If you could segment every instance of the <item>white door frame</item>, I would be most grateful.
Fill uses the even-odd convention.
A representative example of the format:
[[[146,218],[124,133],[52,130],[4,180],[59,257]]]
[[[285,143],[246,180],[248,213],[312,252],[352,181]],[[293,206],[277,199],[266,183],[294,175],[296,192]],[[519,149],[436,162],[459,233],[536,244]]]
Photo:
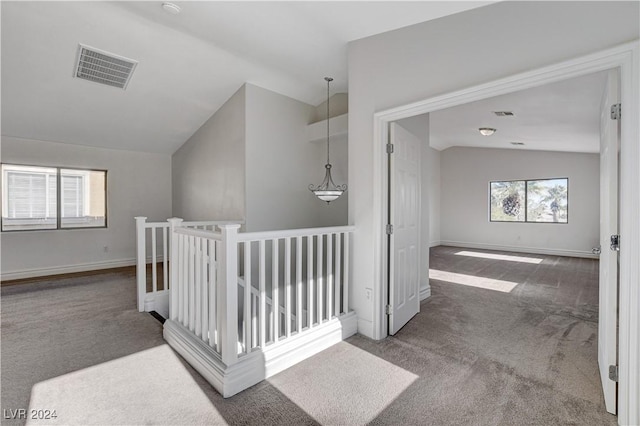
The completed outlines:
[[[373,148],[374,184],[379,190],[374,192],[374,252],[377,265],[374,274],[374,307],[373,330],[374,338],[381,339],[387,335],[387,324],[384,306],[387,299],[387,251],[385,227],[387,220],[387,157],[385,148],[387,141],[390,122],[484,99],[619,67],[622,109],[621,146],[620,229],[621,240],[620,261],[620,311],[618,420],[620,424],[636,424],[640,423],[640,265],[640,213],[640,135],[639,42],[635,41],[609,49],[535,70],[383,111],[374,114],[374,140]]]

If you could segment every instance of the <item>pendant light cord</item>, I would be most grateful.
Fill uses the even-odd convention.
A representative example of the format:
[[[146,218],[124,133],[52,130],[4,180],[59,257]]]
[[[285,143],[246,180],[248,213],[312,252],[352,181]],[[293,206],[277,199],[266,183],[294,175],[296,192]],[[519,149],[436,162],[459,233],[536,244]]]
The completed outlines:
[[[329,147],[330,134],[329,121],[330,108],[329,107],[330,87],[330,83],[333,79],[329,77],[324,77],[327,82],[327,116],[326,114],[327,122],[327,164],[330,164]]]

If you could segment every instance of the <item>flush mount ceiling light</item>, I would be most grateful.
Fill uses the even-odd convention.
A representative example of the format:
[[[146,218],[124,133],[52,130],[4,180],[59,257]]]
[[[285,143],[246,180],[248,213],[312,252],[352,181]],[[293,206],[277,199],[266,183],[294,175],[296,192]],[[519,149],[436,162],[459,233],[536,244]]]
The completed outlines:
[[[325,166],[325,176],[321,184],[316,187],[312,184],[308,187],[319,199],[328,203],[338,198],[347,188],[347,184],[337,185],[332,181],[331,170],[332,166],[330,162],[329,152],[330,132],[329,123],[330,119],[329,114],[329,95],[330,83],[334,79],[330,77],[325,77],[325,81],[327,82],[327,100],[326,104],[327,114],[327,162]]]
[[[496,131],[496,129],[494,128],[482,127],[483,128],[479,128],[479,132],[484,136],[488,136],[493,135]]]
[[[173,3],[167,2],[163,2],[162,5],[163,10],[170,14],[175,15],[179,14],[181,12],[181,8],[177,5]]]

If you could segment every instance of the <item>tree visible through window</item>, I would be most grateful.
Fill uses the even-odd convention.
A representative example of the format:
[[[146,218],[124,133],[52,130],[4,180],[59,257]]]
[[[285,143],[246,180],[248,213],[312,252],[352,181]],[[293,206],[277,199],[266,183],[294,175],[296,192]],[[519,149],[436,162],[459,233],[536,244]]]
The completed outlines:
[[[70,169],[2,164],[2,231],[72,228],[106,227],[106,171]]]
[[[507,181],[490,182],[490,221],[549,223],[568,223],[568,178],[562,178],[550,179]]]

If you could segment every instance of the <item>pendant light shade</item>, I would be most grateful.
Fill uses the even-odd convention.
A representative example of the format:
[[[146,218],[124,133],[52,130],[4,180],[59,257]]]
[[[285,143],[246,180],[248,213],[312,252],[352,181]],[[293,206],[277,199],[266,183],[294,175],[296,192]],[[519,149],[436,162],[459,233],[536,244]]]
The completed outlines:
[[[347,184],[336,185],[333,180],[331,174],[331,170],[332,166],[330,162],[329,149],[330,138],[329,117],[329,105],[330,83],[334,79],[330,77],[325,77],[325,81],[327,81],[327,103],[326,101],[327,112],[327,162],[325,166],[325,176],[321,184],[314,186],[313,184],[309,185],[309,190],[313,192],[319,199],[328,203],[335,200],[341,196],[343,192],[347,190]]]

